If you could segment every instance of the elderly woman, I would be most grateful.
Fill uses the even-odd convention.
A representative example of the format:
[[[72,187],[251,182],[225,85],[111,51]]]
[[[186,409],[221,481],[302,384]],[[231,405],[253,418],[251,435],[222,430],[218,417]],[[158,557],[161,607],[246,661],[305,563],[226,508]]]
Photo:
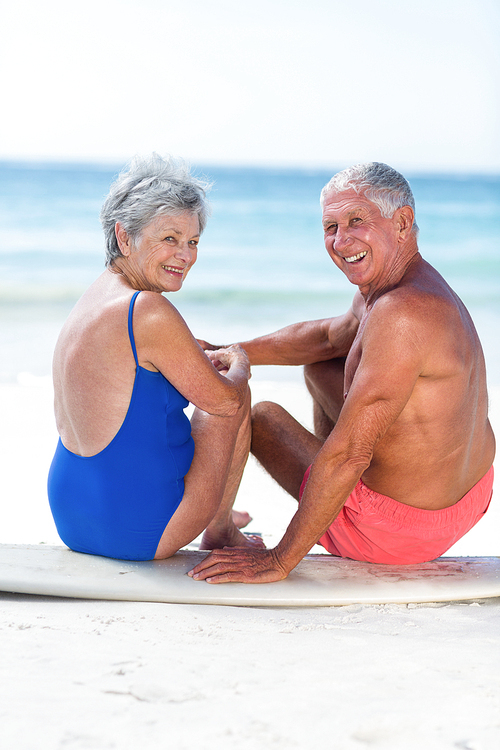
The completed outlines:
[[[232,520],[232,505],[249,450],[250,432],[248,379],[250,374],[247,356],[238,345],[205,354],[174,306],[162,294],[178,291],[197,257],[198,243],[207,219],[206,185],[193,177],[185,165],[153,155],[150,159],[137,159],[116,180],[100,212],[106,240],[106,270],[86,291],[70,315],[60,335],[54,357],[55,413],[60,437],[50,471],[48,485],[50,505],[60,537],[72,550],[122,559],[143,560],[169,557],[205,530],[201,546],[205,549],[225,546],[261,545],[260,540],[241,534]],[[197,407],[190,421],[183,411],[190,401]]]

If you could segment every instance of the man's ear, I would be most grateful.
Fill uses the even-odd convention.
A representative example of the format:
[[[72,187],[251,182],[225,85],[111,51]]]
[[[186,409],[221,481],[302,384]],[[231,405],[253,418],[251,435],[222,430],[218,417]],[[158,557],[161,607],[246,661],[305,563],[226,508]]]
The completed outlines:
[[[131,254],[132,246],[131,238],[124,228],[120,222],[116,222],[115,227],[115,235],[117,240],[118,246],[123,256],[127,257]]]
[[[413,210],[410,206],[406,205],[399,209],[398,211],[399,237],[400,241],[406,241],[411,233],[413,227],[414,219],[414,214]]]

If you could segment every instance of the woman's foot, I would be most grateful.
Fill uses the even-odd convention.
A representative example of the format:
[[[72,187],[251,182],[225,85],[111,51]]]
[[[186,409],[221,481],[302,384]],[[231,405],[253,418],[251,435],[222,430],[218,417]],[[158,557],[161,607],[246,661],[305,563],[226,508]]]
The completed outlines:
[[[239,529],[245,528],[251,521],[252,519],[248,512],[237,511],[233,509],[232,512],[232,519],[235,526]]]
[[[266,548],[261,535],[255,534],[242,533],[233,523],[231,527],[216,530],[209,527],[205,531],[202,537],[199,549],[206,550],[221,549],[225,547],[237,547]]]

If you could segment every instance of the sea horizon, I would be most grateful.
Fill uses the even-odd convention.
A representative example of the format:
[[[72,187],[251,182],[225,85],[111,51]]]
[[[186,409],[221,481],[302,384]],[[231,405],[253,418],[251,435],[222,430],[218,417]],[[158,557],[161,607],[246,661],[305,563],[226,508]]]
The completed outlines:
[[[170,297],[196,336],[216,343],[243,340],[300,320],[335,316],[347,310],[355,290],[327,256],[323,243],[319,193],[335,170],[302,167],[192,164],[193,173],[206,176],[215,183],[209,195],[213,211],[200,243],[199,259],[181,291]],[[0,382],[15,382],[20,372],[49,376],[53,348],[63,322],[80,295],[104,269],[104,243],[98,215],[110,185],[124,163],[0,160]],[[500,174],[414,174],[409,170],[405,175],[414,191],[421,253],[440,272],[469,308],[484,346],[490,384],[500,385],[500,359],[496,332],[500,324]]]

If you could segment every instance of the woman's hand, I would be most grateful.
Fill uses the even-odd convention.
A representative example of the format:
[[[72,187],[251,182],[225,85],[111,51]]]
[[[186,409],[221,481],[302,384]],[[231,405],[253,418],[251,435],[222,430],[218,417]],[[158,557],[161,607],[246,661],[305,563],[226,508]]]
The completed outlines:
[[[235,344],[225,348],[205,351],[205,353],[212,362],[215,368],[222,374],[227,374],[231,377],[231,370],[237,367],[239,372],[243,372],[247,380],[251,378],[250,364],[245,351],[239,345]]]
[[[214,345],[206,341],[207,340],[196,339],[197,342],[201,347],[204,351],[214,351],[218,349],[226,348],[230,345]]]

